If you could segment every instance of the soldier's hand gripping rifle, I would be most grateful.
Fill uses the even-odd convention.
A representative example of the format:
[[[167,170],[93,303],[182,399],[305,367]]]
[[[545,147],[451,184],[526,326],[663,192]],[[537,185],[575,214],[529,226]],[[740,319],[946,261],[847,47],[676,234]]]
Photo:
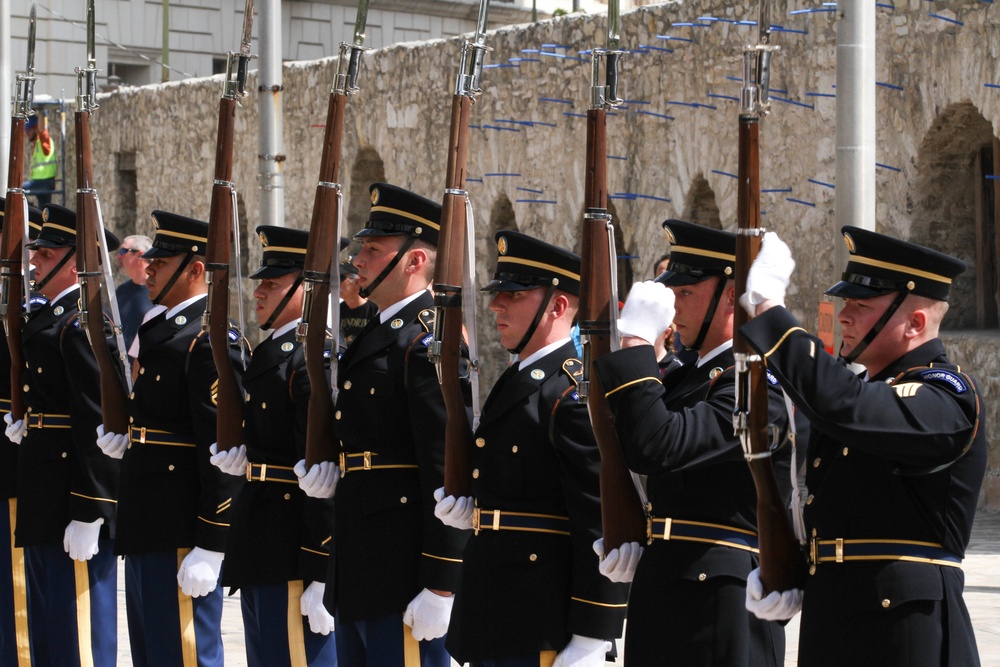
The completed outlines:
[[[478,400],[478,371],[476,367],[474,299],[468,297],[463,303],[463,290],[472,290],[473,256],[469,246],[475,241],[468,212],[468,196],[465,189],[469,125],[472,104],[481,92],[480,82],[486,48],[488,0],[481,0],[475,37],[464,44],[452,102],[448,161],[437,256],[433,286],[436,310],[433,343],[429,355],[436,365],[447,413],[444,484],[446,495],[468,496],[471,488],[470,459],[472,436],[462,385],[463,310],[467,315],[465,323],[469,334],[470,365],[474,406]]]
[[[25,363],[21,346],[21,293],[27,283],[21,272],[27,267],[24,245],[27,241],[27,201],[21,186],[24,155],[24,137],[26,120],[33,113],[31,109],[34,81],[35,14],[36,8],[33,2],[30,15],[26,72],[16,76],[16,89],[11,121],[8,175],[2,234],[0,238],[0,266],[2,270],[2,287],[0,293],[0,309],[6,332],[11,361],[10,380],[12,422],[23,419],[26,409],[22,387]]]
[[[758,495],[757,510],[760,576],[765,592],[790,590],[800,586],[803,570],[801,551],[793,529],[786,505],[778,486],[771,457],[772,442],[768,419],[768,391],[764,362],[737,331],[747,318],[743,308],[737,307],[735,313],[734,353],[736,368],[736,404],[734,412],[734,428],[741,441]],[[739,120],[739,147],[736,276],[736,295],[743,295],[746,290],[747,273],[759,249],[763,230],[760,225],[759,121],[769,110],[770,58],[776,48],[770,44],[770,0],[761,0],[757,44],[743,47],[743,82]]]
[[[358,93],[357,82],[361,57],[364,47],[368,0],[359,0],[353,43],[341,42],[335,81],[330,91],[320,170],[309,233],[309,244],[303,268],[304,294],[302,318],[297,331],[298,338],[303,341],[307,371],[311,388],[309,399],[305,457],[307,469],[317,462],[336,460],[339,450],[339,441],[333,433],[332,419],[337,392],[337,354],[330,355],[330,374],[326,370],[326,328],[328,312],[332,315],[335,350],[339,335],[339,282],[332,281],[338,256],[342,216],[342,187],[339,181],[339,173],[345,112],[348,96]]]
[[[242,443],[243,401],[237,375],[229,356],[229,290],[231,241],[239,239],[235,187],[232,181],[235,115],[239,98],[247,96],[246,81],[249,68],[254,1],[246,0],[240,52],[229,52],[223,93],[220,100],[214,178],[211,200],[206,261],[209,288],[207,308],[203,316],[202,327],[208,331],[212,356],[218,372],[217,409],[217,451],[224,451]],[[242,309],[242,289],[237,289],[238,303]],[[237,245],[237,265],[239,258],[239,250]]]
[[[86,332],[100,371],[100,387],[102,418],[105,433],[125,434],[128,428],[127,395],[131,385],[131,375],[123,340],[114,289],[110,274],[110,265],[99,200],[92,179],[90,120],[92,112],[97,109],[94,0],[89,0],[87,19],[87,67],[77,69],[77,108],[74,115],[77,180],[76,203],[77,268],[80,285],[79,302],[79,320]],[[102,292],[102,284],[108,293],[119,357],[117,363],[113,358],[106,339]]]
[[[634,479],[625,463],[604,391],[594,370],[594,361],[617,348],[617,265],[610,214],[607,210],[606,137],[606,115],[608,110],[622,103],[617,94],[619,60],[621,56],[619,30],[619,0],[608,0],[608,36],[606,49],[593,49],[591,100],[587,115],[587,151],[581,269],[580,308],[579,318],[581,341],[584,347],[584,379],[580,387],[580,398],[586,402],[601,457],[600,488],[605,551],[609,551],[627,542],[644,542],[646,538],[645,509]]]

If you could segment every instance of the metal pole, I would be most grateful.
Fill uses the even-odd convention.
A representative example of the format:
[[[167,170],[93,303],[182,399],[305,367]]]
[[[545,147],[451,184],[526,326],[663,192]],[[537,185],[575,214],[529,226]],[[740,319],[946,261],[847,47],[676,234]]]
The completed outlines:
[[[161,82],[167,82],[170,80],[169,67],[169,57],[170,53],[169,42],[169,36],[170,32],[169,25],[169,0],[162,0],[162,20],[163,28],[162,32],[161,73]]]
[[[875,4],[867,0],[840,0],[840,19],[837,32],[836,175],[835,215],[837,224],[838,248],[845,248],[839,240],[839,226],[850,224],[868,229],[875,229],[875,138],[876,120],[875,31],[876,23]]]
[[[0,0],[0,92],[0,147],[0,183],[6,188],[10,136],[12,80],[11,44],[11,13],[10,0]]]
[[[285,159],[283,133],[281,15],[280,0],[265,0],[259,4],[259,42],[260,66],[258,74],[259,114],[259,135],[258,180],[260,190],[259,207],[261,224],[285,226],[284,205],[284,182],[283,163]]]
[[[531,21],[533,22],[537,22],[537,0],[532,0],[532,6]]]

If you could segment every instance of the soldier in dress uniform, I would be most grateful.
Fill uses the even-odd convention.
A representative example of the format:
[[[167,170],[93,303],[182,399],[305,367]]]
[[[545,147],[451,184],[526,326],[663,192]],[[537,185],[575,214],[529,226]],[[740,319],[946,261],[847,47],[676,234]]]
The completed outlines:
[[[494,279],[481,290],[493,294],[491,303],[503,347],[518,357],[493,388],[485,404],[471,454],[473,497],[445,497],[441,488],[435,512],[446,524],[474,531],[463,555],[463,570],[447,642],[450,653],[460,661],[486,667],[523,667],[543,665],[603,665],[612,640],[622,633],[628,585],[611,582],[600,574],[591,544],[602,535],[599,481],[600,458],[586,406],[580,402],[577,386],[584,369],[569,334],[579,306],[580,258],[568,251],[517,232],[497,232],[498,257]]]
[[[210,463],[210,447],[216,439],[216,370],[208,339],[201,326],[207,291],[204,260],[208,223],[171,213],[155,210],[151,216],[156,231],[152,246],[142,257],[151,261],[147,269],[149,295],[156,307],[149,311],[136,339],[136,379],[129,403],[130,434],[104,434],[98,442],[107,456],[123,459],[117,552],[125,557],[126,605],[133,665],[145,667],[191,665],[206,667],[223,664],[221,633],[222,590],[218,585],[234,500],[242,484],[238,478],[223,473]],[[239,333],[230,330],[230,345],[238,345]],[[235,368],[242,369],[236,352]]]
[[[35,286],[48,303],[34,308],[22,328],[22,346],[26,364],[24,394],[28,414],[7,427],[7,436],[19,444],[15,543],[24,549],[30,643],[33,665],[115,665],[117,657],[117,630],[116,615],[117,571],[114,557],[115,513],[120,465],[101,456],[94,433],[101,419],[98,366],[86,333],[78,320],[78,284],[76,272],[76,214],[72,211],[50,203],[43,211],[44,226],[29,248],[34,250]],[[118,240],[108,233],[106,240],[109,251],[117,248]]]
[[[981,394],[973,378],[948,361],[939,333],[952,281],[966,270],[963,262],[938,251],[848,225],[842,230],[850,255],[843,278],[825,293],[845,300],[837,319],[842,327],[841,358],[863,364],[867,370],[860,377],[835,358],[781,306],[794,263],[788,247],[769,233],[748,278],[749,310],[757,317],[740,329],[810,422],[811,436],[806,477],[808,494],[804,514],[808,542],[808,570],[800,597],[789,591],[760,601],[760,590],[747,604],[772,615],[778,607],[787,619],[798,609],[781,597],[802,600],[798,663],[803,666],[864,665],[923,667],[980,665],[974,633],[962,595],[964,579],[960,564],[967,547],[987,458]]]
[[[212,462],[225,472],[248,480],[235,501],[222,583],[240,590],[248,664],[275,667],[298,665],[333,666],[337,663],[332,620],[323,603],[333,517],[333,500],[309,498],[298,488],[294,465],[305,456],[307,416],[310,388],[303,348],[295,333],[303,311],[302,273],[308,242],[307,231],[264,225],[256,229],[263,248],[261,266],[249,277],[261,281],[254,292],[259,326],[268,334],[255,349],[243,377],[246,402],[244,428],[245,444],[213,455]]]
[[[463,532],[443,525],[434,515],[434,491],[443,485],[444,440],[446,412],[435,369],[428,359],[435,311],[428,287],[433,275],[441,209],[440,204],[387,183],[371,185],[371,213],[365,228],[356,236],[364,245],[355,259],[361,286],[381,311],[355,339],[340,360],[335,425],[342,449],[339,467],[319,463],[306,471],[302,464],[300,484],[309,495],[336,495],[333,549],[325,601],[337,618],[337,656],[342,665],[380,667],[412,665],[447,667],[451,662],[443,646],[466,538]]]
[[[739,440],[734,433],[735,380],[732,341],[735,298],[734,275],[736,235],[674,219],[662,223],[671,246],[670,265],[657,280],[634,285],[619,323],[623,348],[597,360],[596,371],[607,396],[628,468],[648,477],[648,543],[644,550],[634,541],[608,553],[601,566],[612,578],[632,580],[625,645],[625,664],[632,666],[665,664],[755,667],[784,664],[784,633],[781,625],[757,619],[745,609],[746,577],[757,566],[756,492]],[[697,359],[660,378],[652,342],[672,319],[685,346],[698,352]],[[780,394],[775,390],[769,401],[770,420],[783,434],[788,422]],[[787,446],[775,457],[779,482],[789,489]]]
[[[6,500],[7,508],[0,512],[0,664],[18,666],[30,664],[30,651],[27,619],[26,586],[23,548],[14,547],[14,533],[16,528],[18,445],[6,436],[0,437],[0,492]],[[0,412],[7,421],[10,411],[11,386],[10,381],[10,353],[7,344],[1,344],[0,349]],[[29,206],[29,233],[31,241],[36,239],[43,223],[41,210]],[[21,308],[22,295],[8,295],[10,308]],[[38,295],[32,298],[32,308],[42,307],[48,300]],[[0,196],[0,230],[4,219],[5,198]]]

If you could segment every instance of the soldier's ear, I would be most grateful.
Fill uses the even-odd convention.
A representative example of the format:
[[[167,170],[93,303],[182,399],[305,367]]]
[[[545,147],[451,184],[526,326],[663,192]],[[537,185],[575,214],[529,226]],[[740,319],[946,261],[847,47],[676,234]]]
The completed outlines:
[[[189,264],[188,269],[192,278],[197,279],[203,277],[205,273],[205,263],[199,260],[195,260]]]

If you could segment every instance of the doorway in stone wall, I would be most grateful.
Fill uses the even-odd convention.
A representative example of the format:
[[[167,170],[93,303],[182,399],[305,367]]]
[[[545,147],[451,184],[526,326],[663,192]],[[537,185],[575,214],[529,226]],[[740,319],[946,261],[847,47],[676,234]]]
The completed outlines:
[[[360,149],[353,162],[349,176],[350,182],[346,196],[346,215],[344,216],[342,234],[348,238],[353,238],[354,234],[361,230],[367,222],[371,204],[369,189],[372,183],[382,182],[386,180],[384,163],[378,151],[370,144]]]
[[[959,258],[968,264],[968,270],[954,281],[949,299],[950,307],[943,324],[944,329],[994,328],[998,326],[997,290],[998,285],[995,181],[987,179],[997,168],[995,162],[1000,159],[992,125],[970,101],[947,106],[932,123],[918,148],[916,181],[911,185],[907,211],[911,214],[910,228],[890,228],[885,231]]]

